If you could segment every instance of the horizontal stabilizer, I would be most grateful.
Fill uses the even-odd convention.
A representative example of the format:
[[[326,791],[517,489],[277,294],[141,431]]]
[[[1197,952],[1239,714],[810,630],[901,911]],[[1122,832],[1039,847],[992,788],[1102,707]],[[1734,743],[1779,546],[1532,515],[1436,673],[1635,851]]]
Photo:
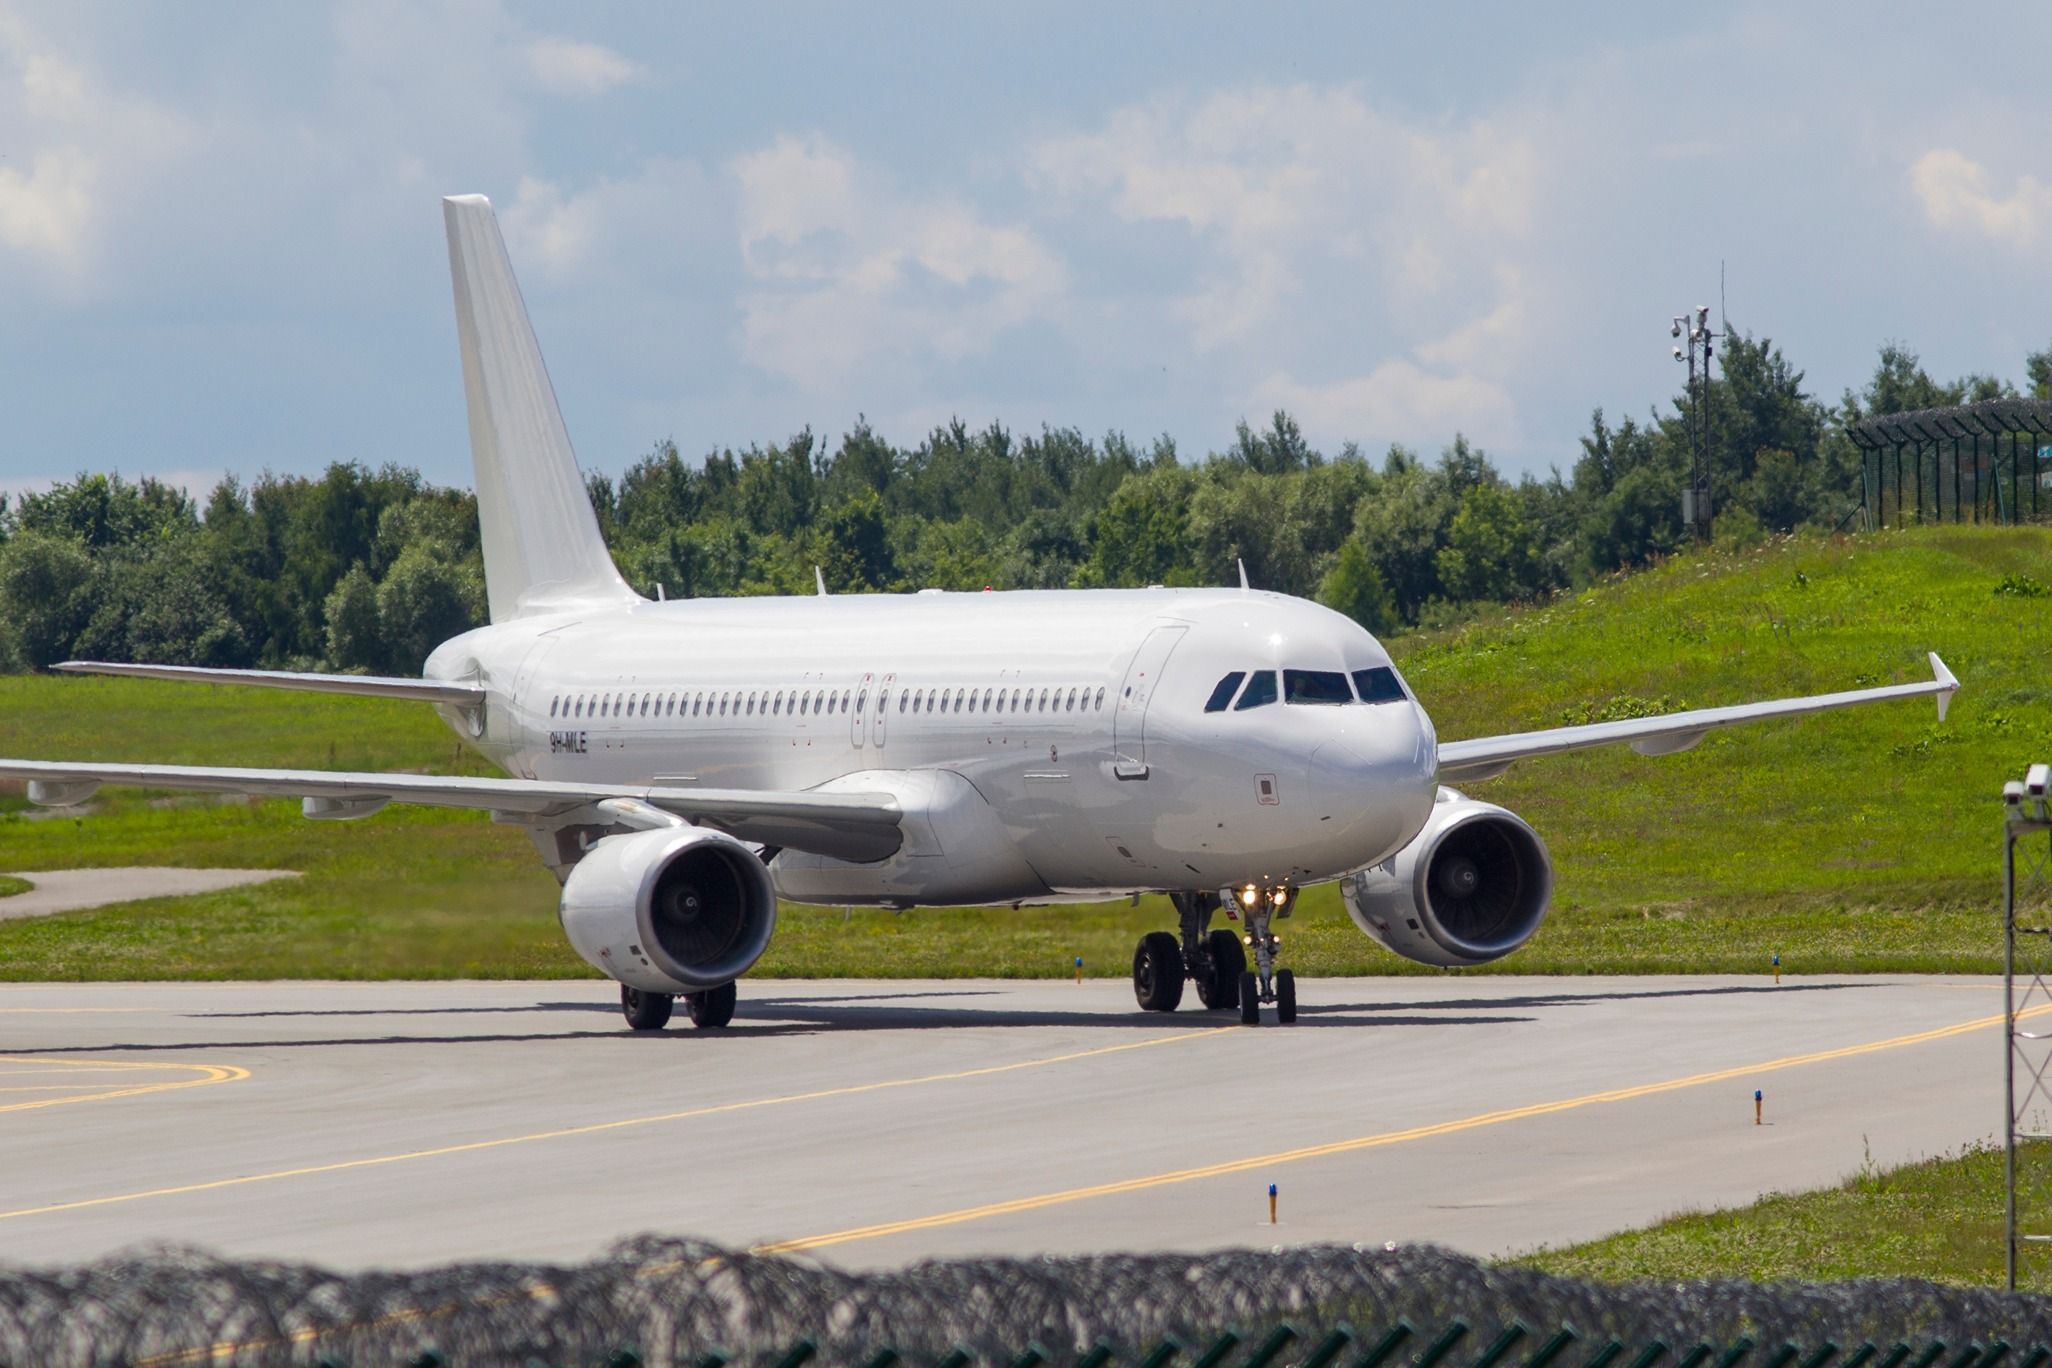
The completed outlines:
[[[210,668],[143,664],[67,661],[51,667],[65,673],[113,675],[220,684],[229,684],[335,694],[401,699],[472,706],[485,702],[486,690],[478,684],[394,677]]]

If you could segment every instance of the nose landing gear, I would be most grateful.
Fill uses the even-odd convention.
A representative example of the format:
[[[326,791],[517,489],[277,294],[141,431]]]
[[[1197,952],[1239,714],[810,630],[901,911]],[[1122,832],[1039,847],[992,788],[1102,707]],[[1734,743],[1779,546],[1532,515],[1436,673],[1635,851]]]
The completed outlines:
[[[1272,921],[1288,916],[1293,890],[1284,885],[1263,890],[1250,883],[1237,894],[1248,929],[1247,940],[1254,952],[1255,970],[1241,972],[1239,1002],[1242,1024],[1259,1025],[1261,1003],[1274,1004],[1278,1023],[1287,1024],[1295,1022],[1297,1009],[1293,970],[1276,968],[1275,959],[1281,948],[1281,939],[1272,931]]]
[[[1193,981],[1206,1009],[1228,1011],[1239,1008],[1243,1022],[1258,1023],[1261,1003],[1275,1003],[1279,1021],[1290,1022],[1296,1017],[1294,978],[1289,970],[1274,970],[1274,957],[1281,941],[1269,931],[1270,917],[1282,915],[1294,890],[1280,888],[1264,891],[1251,887],[1238,893],[1195,892],[1170,894],[1179,914],[1180,938],[1165,932],[1150,933],[1139,945],[1134,959],[1134,988],[1138,1004],[1146,1010],[1173,1011],[1180,1004],[1185,980]],[[1210,929],[1211,918],[1230,898],[1245,909],[1249,933],[1245,944],[1254,947],[1259,974],[1249,971],[1241,937],[1229,928]]]

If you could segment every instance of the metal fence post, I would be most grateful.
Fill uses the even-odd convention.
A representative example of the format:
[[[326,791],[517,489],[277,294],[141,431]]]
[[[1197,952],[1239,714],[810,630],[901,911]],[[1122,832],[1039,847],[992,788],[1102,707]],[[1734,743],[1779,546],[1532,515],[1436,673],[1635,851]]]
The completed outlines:
[[[2046,1213],[2019,1211],[2017,1172],[2020,1141],[2052,1139],[2052,1131],[2041,1118],[2052,1105],[2052,1033],[2025,1029],[2024,1020],[2052,1011],[2052,919],[2047,915],[2052,896],[2052,811],[2048,811],[2047,790],[2052,784],[2052,765],[2031,765],[2024,779],[2004,784],[2004,856],[2003,860],[2005,1112],[2004,1188],[2006,1285],[2012,1292],[2017,1289],[2020,1257],[2028,1245],[2052,1244],[2052,1233],[2026,1231],[2023,1226]]]

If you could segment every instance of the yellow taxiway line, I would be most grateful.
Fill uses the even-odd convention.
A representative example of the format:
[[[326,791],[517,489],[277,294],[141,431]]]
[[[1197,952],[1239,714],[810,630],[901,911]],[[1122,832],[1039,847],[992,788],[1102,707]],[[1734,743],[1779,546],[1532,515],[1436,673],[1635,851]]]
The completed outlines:
[[[1998,1014],[1954,1025],[1862,1044],[1779,1058],[1759,1063],[1474,1115],[1459,1119],[1107,1183],[1069,1189],[902,1220],[759,1245],[752,1252],[773,1254],[804,1251],[948,1226],[1183,1183],[1444,1136],[1515,1121],[1630,1100],[1803,1066],[1885,1051],[1956,1036],[2002,1023],[2006,1016]],[[2052,1003],[2018,1014],[2029,1017],[2052,1011]]]
[[[234,1066],[179,1063],[91,1060],[68,1060],[43,1057],[0,1056],[0,1080],[29,1076],[45,1076],[53,1074],[84,1074],[96,1081],[51,1087],[37,1086],[20,1088],[0,1087],[0,1092],[33,1091],[64,1091],[70,1095],[0,1104],[0,1113],[13,1112],[171,1091],[248,1079],[249,1070]],[[72,1088],[100,1088],[107,1074],[131,1071],[177,1071],[197,1075],[192,1077],[130,1085],[80,1093]],[[13,1069],[9,1065],[32,1065],[49,1067]]]
[[[1232,1032],[1234,1026],[1187,1030],[1149,1039],[1005,1064],[712,1105],[681,1111],[349,1160],[25,1208],[0,1212],[0,1221],[190,1194],[606,1133],[758,1109],[993,1076],[1213,1037]]]

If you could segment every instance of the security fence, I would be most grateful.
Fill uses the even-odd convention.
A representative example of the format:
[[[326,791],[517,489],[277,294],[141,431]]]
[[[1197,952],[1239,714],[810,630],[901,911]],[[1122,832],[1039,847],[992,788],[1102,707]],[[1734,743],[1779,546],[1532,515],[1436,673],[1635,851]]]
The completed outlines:
[[[923,1262],[891,1273],[856,1273],[685,1240],[642,1238],[583,1265],[471,1264],[407,1272],[340,1274],[297,1264],[228,1261],[190,1250],[160,1249],[69,1269],[0,1269],[0,1365],[334,1364],[338,1365],[671,1364],[703,1368],[971,1368],[1648,1368],[2049,1368],[2052,1298],[1897,1281],[1775,1286],[1728,1281],[1608,1286],[1481,1264],[1433,1247],[1364,1250],[1335,1246],[1195,1255],[1117,1255]]]

